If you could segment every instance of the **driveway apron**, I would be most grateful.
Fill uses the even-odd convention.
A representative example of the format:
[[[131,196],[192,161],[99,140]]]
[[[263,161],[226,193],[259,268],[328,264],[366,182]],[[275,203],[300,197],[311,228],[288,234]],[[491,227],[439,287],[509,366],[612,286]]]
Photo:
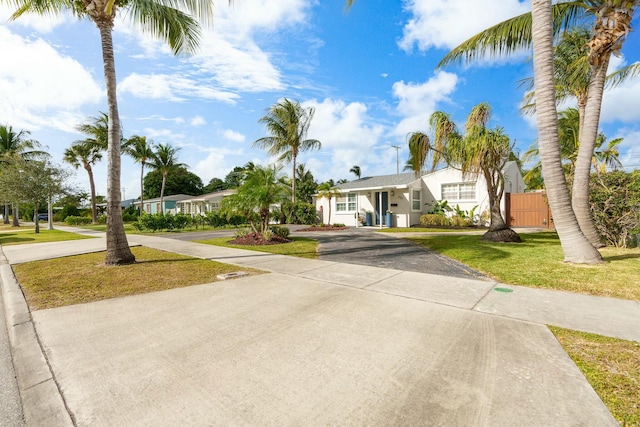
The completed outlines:
[[[373,266],[398,270],[441,275],[461,278],[488,279],[483,274],[454,260],[423,247],[417,245],[405,239],[389,236],[366,228],[337,231],[313,232],[294,232],[295,236],[307,237],[315,239],[319,242],[319,259],[343,263]]]

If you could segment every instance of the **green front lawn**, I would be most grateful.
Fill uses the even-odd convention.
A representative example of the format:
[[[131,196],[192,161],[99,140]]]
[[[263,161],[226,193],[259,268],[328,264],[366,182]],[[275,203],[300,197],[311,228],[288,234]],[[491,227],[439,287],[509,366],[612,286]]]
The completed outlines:
[[[0,232],[0,245],[14,245],[32,243],[37,243],[61,241],[85,239],[93,237],[57,230],[48,230],[41,228],[39,233],[36,234],[33,228],[20,227],[20,229],[15,231],[16,232],[6,231]]]
[[[559,290],[640,301],[640,282],[638,278],[640,271],[640,249],[621,249],[608,247],[600,250],[606,262],[599,265],[576,265],[563,262],[563,254],[557,234],[553,232],[521,234],[523,242],[518,244],[492,243],[480,242],[480,235],[449,235],[409,237],[409,240],[457,260],[485,274],[502,283]]]

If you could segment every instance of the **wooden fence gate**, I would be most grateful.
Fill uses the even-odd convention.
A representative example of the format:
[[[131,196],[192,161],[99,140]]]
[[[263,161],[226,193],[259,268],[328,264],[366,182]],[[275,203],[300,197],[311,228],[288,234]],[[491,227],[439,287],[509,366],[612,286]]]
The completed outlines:
[[[533,193],[506,193],[506,220],[509,227],[532,227],[553,228],[551,217],[551,212],[547,200],[546,194],[542,192],[537,192]]]

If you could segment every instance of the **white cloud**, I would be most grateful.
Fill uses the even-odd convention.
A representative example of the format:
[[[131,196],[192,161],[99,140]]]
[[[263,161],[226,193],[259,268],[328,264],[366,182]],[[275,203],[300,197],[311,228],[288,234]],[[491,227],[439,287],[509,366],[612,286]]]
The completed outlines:
[[[403,37],[398,44],[402,49],[411,50],[415,43],[419,50],[425,51],[432,47],[450,49],[483,30],[505,20],[530,11],[530,5],[528,1],[509,0],[486,0],[482,1],[472,0],[406,0],[405,9],[413,15],[404,28]]]
[[[79,112],[80,108],[86,105],[96,104],[102,101],[104,94],[100,86],[83,66],[75,60],[58,52],[49,44],[41,39],[26,39],[14,34],[6,26],[0,26],[0,40],[5,58],[20,58],[19,61],[0,61],[0,92],[4,98],[0,106],[0,115],[6,123],[10,123],[15,127],[35,129],[42,127],[52,127],[72,132],[74,127],[85,115]]]
[[[220,134],[226,139],[233,142],[244,142],[246,139],[245,135],[239,132],[231,130],[232,129],[226,129],[221,131],[220,130]]]
[[[190,121],[190,125],[193,126],[202,126],[206,124],[206,120],[202,117],[198,115],[199,116],[194,116]]]
[[[640,120],[640,109],[638,109],[638,99],[640,99],[640,78],[634,80],[630,80],[613,89],[605,91],[603,98],[601,117],[601,122],[605,123],[618,121],[625,123],[631,123]]]
[[[234,103],[239,96],[231,92],[218,90],[203,84],[195,80],[175,75],[160,74],[144,75],[136,73],[132,73],[125,78],[118,86],[118,90],[122,93],[129,93],[139,98],[154,99],[158,99],[176,102],[181,102],[191,97],[216,100],[230,103]]]
[[[320,181],[338,177],[347,177],[349,169],[355,164],[374,163],[379,161],[373,151],[374,146],[378,143],[384,131],[383,125],[371,124],[371,120],[367,115],[367,108],[364,104],[355,102],[348,104],[341,100],[326,99],[322,101],[312,100],[301,103],[305,107],[315,107],[315,113],[307,137],[317,139],[323,144],[320,152],[311,152],[302,154],[308,167]],[[330,158],[325,157],[330,154]]]
[[[271,55],[262,48],[257,41],[265,33],[274,33],[288,27],[304,24],[310,4],[307,0],[282,0],[275,2],[264,0],[258,0],[250,2],[235,2],[231,5],[224,3],[216,5],[213,27],[202,27],[202,37],[198,50],[193,56],[180,59],[186,64],[190,64],[196,68],[187,75],[182,72],[174,74],[162,74],[162,80],[155,76],[140,76],[126,89],[140,96],[169,96],[171,100],[178,101],[187,96],[195,96],[229,102],[233,97],[223,90],[251,92],[266,91],[275,91],[284,89],[281,73],[273,62]],[[144,53],[131,56],[139,59],[172,55],[166,45],[148,35],[136,30],[131,24],[120,21],[116,28],[120,34],[138,41]],[[156,84],[174,83],[194,79],[198,81],[193,86],[182,82],[182,89],[179,93],[175,87],[169,88],[155,87]],[[141,83],[148,87],[134,88]]]
[[[401,137],[405,137],[408,133],[422,130],[423,131],[428,130],[429,120],[430,115],[436,110],[436,105],[440,102],[449,100],[449,95],[454,92],[459,78],[455,74],[444,72],[438,72],[436,75],[424,83],[405,83],[402,81],[394,83],[393,88],[393,93],[394,97],[399,99],[397,111],[403,118],[394,130],[394,134]]]

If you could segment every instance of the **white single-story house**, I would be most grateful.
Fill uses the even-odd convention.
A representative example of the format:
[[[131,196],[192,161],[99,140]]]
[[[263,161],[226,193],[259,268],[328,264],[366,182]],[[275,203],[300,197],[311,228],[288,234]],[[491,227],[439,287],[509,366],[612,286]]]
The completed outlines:
[[[191,216],[200,215],[205,215],[209,212],[219,211],[222,199],[234,194],[238,191],[234,189],[229,189],[197,196],[191,196],[188,198],[180,200],[177,204],[176,208],[178,213],[186,214]]]
[[[392,227],[409,227],[420,223],[420,216],[431,211],[437,201],[446,200],[451,208],[455,208],[457,204],[463,211],[471,211],[475,207],[475,213],[480,214],[489,209],[489,202],[486,183],[483,177],[464,176],[459,170],[449,167],[418,176],[413,172],[389,175],[366,177],[338,185],[339,195],[330,199],[317,197],[316,205],[323,223],[344,224],[348,226],[359,226],[359,218],[365,218],[370,215],[371,225],[386,226],[387,212],[391,212]],[[524,193],[525,183],[516,162],[510,161],[504,166],[505,184],[504,193]],[[505,198],[503,195],[502,204],[503,216],[505,211]],[[331,206],[329,217],[329,202]]]
[[[151,214],[161,213],[164,211],[165,214],[177,214],[176,206],[180,201],[186,199],[194,197],[194,196],[182,194],[172,195],[163,197],[164,210],[161,204],[161,198],[144,199],[144,212]],[[139,208],[140,206],[140,200],[136,200],[133,204]]]

